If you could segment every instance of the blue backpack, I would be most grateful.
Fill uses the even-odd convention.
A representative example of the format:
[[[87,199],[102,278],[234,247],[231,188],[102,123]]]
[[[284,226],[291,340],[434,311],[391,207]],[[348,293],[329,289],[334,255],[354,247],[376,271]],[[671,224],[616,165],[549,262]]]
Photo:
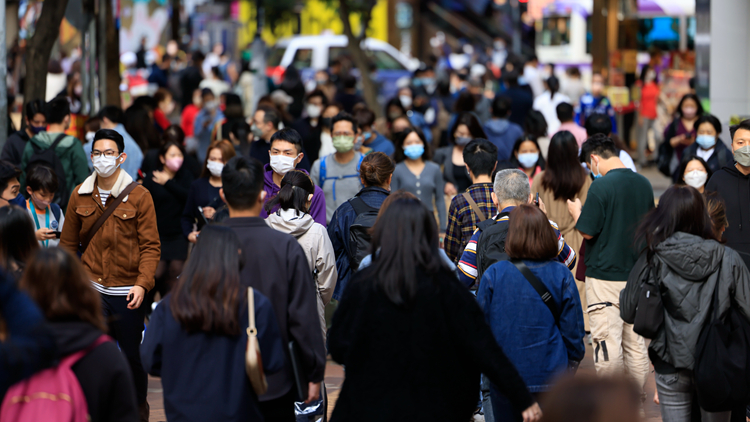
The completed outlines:
[[[337,180],[349,178],[358,178],[360,177],[359,173],[361,164],[365,155],[360,154],[360,158],[356,168],[358,172],[355,174],[338,176],[336,177],[327,177],[327,166],[326,164],[327,158],[332,157],[333,153],[329,155],[321,159],[320,166],[319,181],[318,186],[322,188],[326,180],[333,180],[333,200],[336,201],[336,190],[335,185]]]

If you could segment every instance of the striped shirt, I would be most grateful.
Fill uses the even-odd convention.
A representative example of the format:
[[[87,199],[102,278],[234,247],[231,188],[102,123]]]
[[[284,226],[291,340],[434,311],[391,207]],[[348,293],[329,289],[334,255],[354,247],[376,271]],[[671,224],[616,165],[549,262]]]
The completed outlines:
[[[449,214],[446,233],[444,243],[444,248],[449,258],[455,263],[461,257],[464,248],[468,243],[472,236],[480,220],[471,209],[469,204],[462,194],[458,194],[452,199],[449,210]],[[472,185],[466,190],[477,205],[487,218],[493,215],[497,214],[497,209],[491,198],[493,187],[493,183],[481,183]]]
[[[477,288],[478,284],[476,281],[478,271],[477,268],[477,258],[476,254],[477,248],[477,243],[481,235],[481,231],[476,229],[465,249],[458,264],[460,282],[470,288]],[[554,230],[558,241],[558,251],[557,261],[564,264],[572,271],[575,266],[576,258],[576,254],[574,250],[567,245],[556,223],[549,219],[550,224]],[[500,214],[496,215],[498,216],[493,217],[498,223],[505,222],[506,225],[509,220],[509,215],[498,218]],[[504,208],[501,213],[509,213],[514,207]]]
[[[103,207],[106,207],[106,204],[107,200],[111,194],[111,190],[103,190],[100,188],[98,189],[101,202]]]
[[[100,284],[94,281],[91,281],[92,286],[101,294],[112,296],[127,296],[130,290],[134,286],[125,286],[107,287]]]

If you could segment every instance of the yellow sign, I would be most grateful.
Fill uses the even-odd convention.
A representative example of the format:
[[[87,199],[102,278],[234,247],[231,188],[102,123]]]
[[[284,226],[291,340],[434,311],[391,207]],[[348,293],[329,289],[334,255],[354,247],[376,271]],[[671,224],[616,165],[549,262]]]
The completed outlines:
[[[300,20],[301,24],[300,35],[318,35],[327,30],[335,34],[343,34],[343,26],[334,1],[330,7],[327,2],[319,0],[307,0],[301,14]],[[244,46],[253,40],[257,25],[255,2],[241,1],[239,5],[239,21],[246,25],[238,32],[238,46]],[[387,27],[388,23],[387,10],[387,0],[378,0],[373,10],[367,36],[387,42],[388,38]],[[273,32],[268,24],[263,28],[262,37],[267,44],[272,45],[279,39],[295,35],[296,22],[286,22],[276,25]],[[355,34],[359,33],[360,29],[359,15],[352,15],[350,21]]]

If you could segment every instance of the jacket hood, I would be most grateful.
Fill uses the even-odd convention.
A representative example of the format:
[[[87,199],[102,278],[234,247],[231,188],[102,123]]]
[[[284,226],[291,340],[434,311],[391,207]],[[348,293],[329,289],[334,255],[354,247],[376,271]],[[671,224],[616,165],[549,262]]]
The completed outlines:
[[[306,233],[311,228],[315,221],[313,219],[309,214],[303,214],[291,209],[289,210],[279,210],[276,212],[269,215],[266,221],[269,226],[274,229],[291,235],[296,238],[298,238]]]
[[[271,164],[264,164],[264,189],[267,193],[267,200],[276,195],[281,188],[275,184],[273,180],[273,176],[274,172],[270,165]],[[300,171],[301,171],[309,175],[307,171],[303,169],[294,169]]]
[[[89,323],[81,321],[69,321],[65,322],[56,322],[48,323],[53,332],[55,338],[59,356],[65,356],[83,349],[89,346],[100,337],[103,333],[95,327]]]
[[[509,129],[510,125],[509,120],[505,119],[498,119],[494,118],[490,120],[485,124],[485,130],[490,133],[496,135],[501,135],[505,133]]]
[[[47,147],[51,145],[57,138],[61,133],[52,133],[44,131],[35,135],[31,140],[31,141],[41,147]],[[74,142],[79,142],[74,136],[67,135],[57,146],[67,148],[73,145]]]
[[[731,163],[722,168],[733,177],[749,178],[750,176],[747,176],[743,174],[735,167],[734,162]]]
[[[703,281],[711,274],[716,272],[721,264],[725,249],[721,244],[714,240],[709,240],[690,234],[679,232],[657,245],[656,250],[656,256],[673,272],[683,279],[690,281]]]

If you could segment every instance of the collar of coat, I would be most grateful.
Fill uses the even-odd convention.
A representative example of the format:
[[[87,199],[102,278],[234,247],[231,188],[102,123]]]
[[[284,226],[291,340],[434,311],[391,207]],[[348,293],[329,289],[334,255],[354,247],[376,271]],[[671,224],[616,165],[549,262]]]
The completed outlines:
[[[124,189],[134,181],[128,173],[121,169],[119,175],[111,190],[111,195],[117,198]],[[78,190],[78,195],[89,195],[93,193],[97,178],[97,173],[93,172],[80,186]],[[126,195],[122,202],[126,202],[128,198]]]

